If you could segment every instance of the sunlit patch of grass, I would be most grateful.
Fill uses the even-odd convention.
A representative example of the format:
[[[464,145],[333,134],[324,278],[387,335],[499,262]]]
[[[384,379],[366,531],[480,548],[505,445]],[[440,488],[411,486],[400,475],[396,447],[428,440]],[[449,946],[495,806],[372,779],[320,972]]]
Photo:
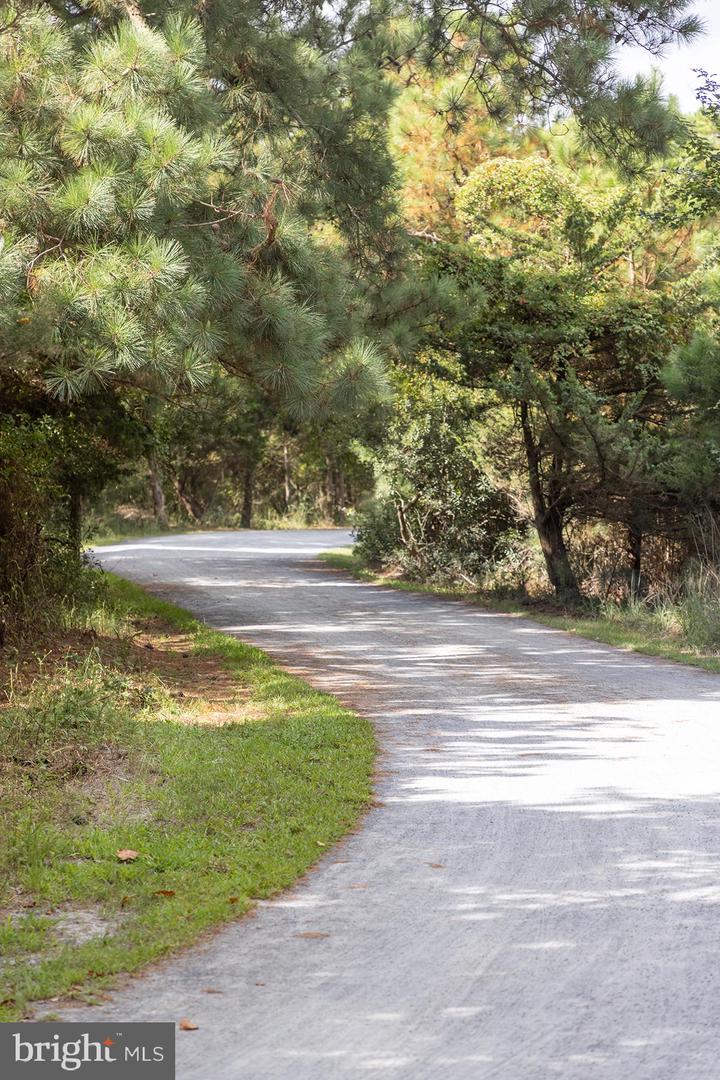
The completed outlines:
[[[86,547],[108,546],[134,540],[147,539],[206,531],[207,527],[188,522],[177,525],[172,525],[162,528],[153,520],[139,523],[123,521],[116,519],[101,523],[90,529]]]
[[[283,671],[261,651],[201,625],[185,611],[151,597],[127,582],[113,578],[106,600],[112,619],[97,624],[112,632],[137,620],[156,620],[190,637],[188,665],[215,657],[237,687],[237,720],[232,719],[233,702],[223,703],[231,722],[204,726],[202,699],[186,710],[165,686],[162,676],[123,670],[122,659],[109,663],[100,650],[38,675],[33,690],[20,692],[0,714],[0,749],[9,763],[2,789],[3,834],[0,849],[1,1020],[31,1015],[33,1002],[44,1000],[42,1014],[53,1011],[47,1000],[64,995],[90,997],[113,983],[113,979],[195,939],[202,930],[242,914],[258,899],[289,885],[355,823],[369,801],[375,742],[369,724],[299,679]],[[129,862],[119,861],[118,850],[138,852]]]
[[[120,638],[128,636],[132,630],[131,611],[117,607],[110,598],[100,597],[97,602],[91,605],[78,605],[67,609],[63,614],[61,625],[66,630],[92,631],[100,636]]]
[[[595,611],[553,611],[546,605],[496,597],[491,594],[473,592],[470,588],[445,587],[408,581],[388,573],[378,573],[369,568],[348,548],[338,548],[319,555],[326,564],[370,583],[403,591],[466,601],[501,613],[524,616],[546,625],[621,648],[702,668],[712,672],[720,672],[720,600],[706,587],[694,587],[691,582],[682,599],[656,598],[651,601],[627,605],[608,604]]]

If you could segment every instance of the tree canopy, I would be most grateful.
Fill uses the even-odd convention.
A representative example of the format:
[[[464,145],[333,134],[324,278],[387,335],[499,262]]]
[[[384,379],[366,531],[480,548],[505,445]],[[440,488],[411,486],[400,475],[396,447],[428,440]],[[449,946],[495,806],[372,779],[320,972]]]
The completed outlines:
[[[701,27],[688,0],[507,0],[451,4],[441,0],[351,0],[322,4],[309,0],[139,0],[13,0],[0,13],[0,456],[7,462],[1,543],[8,552],[13,485],[31,491],[24,460],[55,460],[38,471],[54,479],[27,511],[41,537],[65,533],[49,520],[65,516],[66,543],[78,548],[80,506],[134,460],[148,469],[156,514],[165,518],[167,497],[179,511],[196,517],[213,503],[209,483],[243,488],[241,520],[249,522],[266,453],[283,494],[270,503],[289,509],[295,476],[307,476],[326,512],[366,489],[371,474],[354,449],[379,444],[393,393],[418,356],[459,353],[462,380],[532,414],[542,476],[547,454],[570,493],[595,485],[595,508],[612,504],[608,468],[628,482],[636,442],[657,476],[656,427],[684,361],[670,356],[688,321],[708,308],[707,293],[694,287],[712,261],[711,224],[716,207],[701,177],[715,177],[716,87],[706,81],[704,121],[691,124],[665,103],[657,79],[621,80],[614,69],[617,50],[629,43],[657,52],[671,41],[691,40]],[[6,565],[0,591],[7,594],[33,575]],[[568,493],[567,510],[580,517],[580,498]],[[171,492],[162,487],[166,471],[175,471]],[[559,122],[571,128],[573,138],[556,136]],[[288,460],[292,444],[303,463]]]

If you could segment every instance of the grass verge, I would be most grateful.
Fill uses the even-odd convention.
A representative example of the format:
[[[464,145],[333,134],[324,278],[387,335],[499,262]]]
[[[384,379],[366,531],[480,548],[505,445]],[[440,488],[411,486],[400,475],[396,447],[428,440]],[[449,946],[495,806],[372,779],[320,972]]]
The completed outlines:
[[[38,1015],[52,1014],[52,1001],[69,996],[92,1001],[113,985],[118,973],[131,972],[196,938],[202,931],[246,912],[255,901],[288,886],[355,824],[370,800],[375,741],[369,724],[272,662],[263,652],[201,625],[186,612],[150,596],[129,583],[111,577],[104,602],[70,619],[66,635],[34,656],[21,656],[5,674],[10,688],[0,712],[0,806],[4,819],[0,856],[0,1021]]]
[[[85,547],[90,548],[114,545],[130,541],[183,535],[196,532],[208,531],[196,525],[169,526],[163,530],[155,526],[147,525],[146,527],[129,527],[125,529],[115,529],[108,527],[97,533],[90,533],[85,542]]]
[[[376,572],[370,569],[348,548],[339,548],[323,553],[319,556],[328,566],[348,572],[358,579],[402,591],[439,596],[449,599],[459,599],[501,613],[524,616],[546,625],[624,649],[697,667],[720,674],[720,656],[717,652],[703,649],[683,641],[681,636],[669,629],[665,629],[645,613],[633,610],[626,611],[618,606],[615,610],[589,614],[550,610],[550,605],[537,602],[497,598],[491,594],[478,593],[469,588],[439,586],[414,582],[392,574]]]
[[[85,543],[86,548],[92,548],[120,544],[127,541],[176,536],[194,533],[229,531],[237,532],[247,530],[232,521],[225,524],[184,523],[180,525],[171,525],[163,529],[150,522],[144,525],[113,526],[109,524],[90,532]],[[332,522],[318,522],[308,523],[303,515],[274,515],[259,516],[253,527],[253,531],[295,531],[321,529],[344,529],[348,526],[339,526]]]

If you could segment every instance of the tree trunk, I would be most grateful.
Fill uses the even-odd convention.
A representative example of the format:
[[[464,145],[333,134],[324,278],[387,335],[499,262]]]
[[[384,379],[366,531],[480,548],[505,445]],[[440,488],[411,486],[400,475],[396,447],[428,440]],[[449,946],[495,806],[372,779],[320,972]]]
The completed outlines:
[[[200,521],[204,512],[204,508],[190,490],[187,489],[185,483],[179,477],[175,477],[173,483],[179,504],[182,508],[188,517],[195,521]]]
[[[526,402],[522,402],[520,411],[522,428],[528,466],[529,483],[533,508],[534,520],[546,566],[548,577],[558,599],[571,603],[579,602],[582,598],[578,583],[571,566],[563,534],[563,514],[556,501],[548,504],[543,491],[540,470],[540,455],[534,439],[530,421],[529,407]]]
[[[159,466],[156,454],[153,451],[148,454],[149,478],[150,487],[153,503],[154,514],[158,525],[162,528],[168,528],[168,522],[165,496],[162,484]]]
[[[284,498],[285,512],[289,511],[291,498],[291,478],[289,456],[289,449],[286,439],[283,443],[283,461],[284,483]]]
[[[345,490],[345,478],[343,470],[341,466],[338,466],[336,473],[336,483],[337,505],[339,511],[344,513],[347,500]]]
[[[69,504],[69,537],[74,553],[79,559],[82,549],[82,497],[77,488],[73,486],[70,491]]]
[[[330,520],[334,520],[335,514],[335,498],[333,468],[332,458],[326,454],[325,461],[325,496],[326,512]]]
[[[243,498],[241,516],[241,526],[248,529],[252,528],[254,490],[255,470],[255,466],[249,465],[244,469],[243,476]]]
[[[568,603],[578,603],[582,598],[578,583],[571,566],[563,534],[563,516],[555,509],[551,508],[535,518],[535,523],[544,557],[549,578],[558,599]]]
[[[13,503],[6,483],[0,482],[0,649],[4,648],[7,630],[6,623],[6,609],[5,598],[9,597],[10,591],[9,553],[10,543],[10,525]],[[0,470],[1,477],[4,470]],[[4,460],[0,465],[5,465]]]
[[[641,600],[644,592],[644,584],[642,576],[642,549],[643,535],[641,530],[635,526],[630,525],[628,535],[628,550],[630,558],[630,599],[635,602]]]

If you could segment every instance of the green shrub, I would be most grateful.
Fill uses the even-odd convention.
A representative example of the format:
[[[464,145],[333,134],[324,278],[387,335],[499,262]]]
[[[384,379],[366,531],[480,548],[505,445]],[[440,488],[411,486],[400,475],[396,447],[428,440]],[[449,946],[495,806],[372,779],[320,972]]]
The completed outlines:
[[[437,582],[476,581],[484,577],[515,548],[525,530],[509,497],[493,484],[477,455],[464,401],[445,390],[443,384],[424,375],[415,380],[408,380],[397,400],[387,437],[375,462],[380,498],[358,519],[357,548],[359,556],[372,567],[393,566],[412,579]]]
[[[94,602],[101,587],[100,575],[80,556],[78,536],[74,535],[67,471],[74,447],[68,443],[76,437],[68,433],[68,426],[47,417],[40,419],[23,418],[5,419],[0,425],[0,646],[29,633],[38,634],[61,621],[63,609],[70,603]]]
[[[675,589],[666,588],[640,600],[628,602],[622,605],[612,602],[605,603],[602,613],[604,618],[659,638],[676,639],[683,644],[699,650],[720,650],[720,573],[716,568],[706,567],[695,567]]]

